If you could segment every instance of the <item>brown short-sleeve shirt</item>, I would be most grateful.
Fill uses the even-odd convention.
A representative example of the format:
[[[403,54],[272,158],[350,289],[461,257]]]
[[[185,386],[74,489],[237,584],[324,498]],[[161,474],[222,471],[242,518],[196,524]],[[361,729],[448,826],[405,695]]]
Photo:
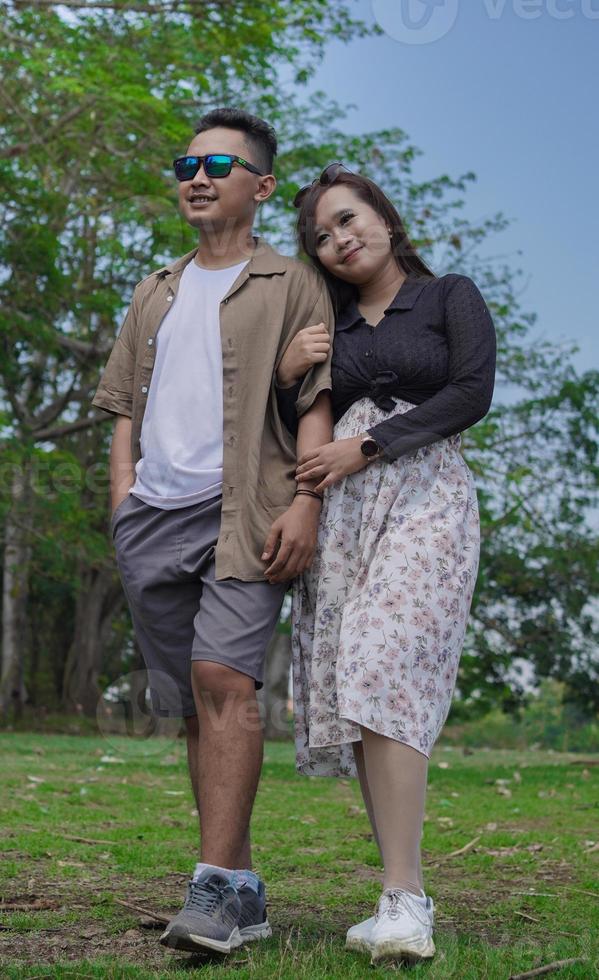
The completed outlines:
[[[270,526],[291,504],[295,489],[296,443],[279,416],[275,386],[275,371],[286,349],[296,333],[304,327],[323,321],[333,339],[334,316],[324,283],[311,267],[297,260],[280,255],[258,237],[251,258],[221,302],[220,323],[223,364],[223,481],[221,526],[215,554],[217,580],[232,577],[245,581],[263,581],[266,564],[260,557]],[[158,329],[175,298],[183,269],[196,256],[196,249],[141,281],[135,289],[133,299],[91,404],[113,414],[132,418],[132,456],[134,464],[141,458],[140,442],[142,423],[152,376]],[[331,390],[330,358],[314,367],[305,377],[297,402],[297,412],[300,417],[311,407],[320,391]],[[190,439],[193,435],[193,419],[190,419]]]

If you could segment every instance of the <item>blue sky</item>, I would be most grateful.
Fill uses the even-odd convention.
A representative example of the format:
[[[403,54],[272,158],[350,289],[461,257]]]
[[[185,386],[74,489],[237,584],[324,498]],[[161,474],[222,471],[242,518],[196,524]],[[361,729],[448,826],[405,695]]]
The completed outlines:
[[[599,171],[599,115],[596,102],[599,89],[599,0],[418,0],[355,0],[353,7],[369,23],[376,17],[387,32],[384,36],[353,41],[348,46],[333,41],[310,88],[323,89],[342,104],[355,103],[347,122],[349,131],[362,132],[399,125],[423,152],[415,167],[416,178],[425,179],[445,173],[456,176],[472,169],[479,179],[468,190],[466,214],[474,220],[501,211],[513,221],[509,230],[495,237],[487,252],[507,257],[511,265],[524,271],[523,309],[539,314],[534,335],[554,340],[575,340],[581,349],[574,362],[580,370],[599,367],[598,303],[599,257],[597,178]],[[424,23],[429,5],[432,17]]]

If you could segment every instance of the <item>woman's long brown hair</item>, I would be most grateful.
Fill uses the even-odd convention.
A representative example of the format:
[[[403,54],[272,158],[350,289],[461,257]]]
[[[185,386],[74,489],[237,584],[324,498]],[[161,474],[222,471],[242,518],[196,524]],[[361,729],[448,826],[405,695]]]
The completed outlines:
[[[307,193],[300,207],[297,223],[297,234],[300,247],[324,278],[337,316],[350,300],[358,297],[357,287],[334,276],[324,267],[317,255],[315,228],[315,216],[318,203],[323,194],[333,186],[342,184],[351,188],[360,200],[372,207],[383,219],[388,227],[392,229],[391,239],[391,249],[400,270],[407,275],[411,274],[428,278],[436,278],[435,274],[430,270],[411,242],[399,213],[377,184],[362,175],[341,171],[331,184],[323,185],[316,183]]]

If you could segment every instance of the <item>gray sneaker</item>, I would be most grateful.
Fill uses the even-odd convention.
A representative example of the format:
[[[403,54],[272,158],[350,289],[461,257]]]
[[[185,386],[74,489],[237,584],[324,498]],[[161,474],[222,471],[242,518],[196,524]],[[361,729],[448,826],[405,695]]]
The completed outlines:
[[[197,879],[189,881],[186,900],[182,910],[172,919],[160,939],[161,944],[169,947],[192,952],[210,950],[225,954],[241,945],[243,941],[238,925],[242,907],[242,902],[234,885],[227,876],[207,868]]]
[[[243,943],[263,938],[268,938],[273,934],[267,918],[265,888],[264,883],[259,879],[258,884],[258,893],[248,884],[237,885],[238,894],[241,902],[241,910],[238,923],[239,932]]]

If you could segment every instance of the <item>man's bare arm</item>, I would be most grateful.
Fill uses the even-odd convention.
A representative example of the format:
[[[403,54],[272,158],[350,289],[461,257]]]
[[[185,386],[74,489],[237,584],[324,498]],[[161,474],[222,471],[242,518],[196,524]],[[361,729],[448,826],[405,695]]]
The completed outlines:
[[[112,513],[127,495],[128,491],[133,485],[135,481],[135,470],[131,453],[131,435],[132,421],[128,416],[119,415],[116,419],[111,446],[110,457],[110,482],[112,509]]]
[[[319,393],[310,409],[300,417],[298,424],[297,446],[296,453],[298,460],[304,453],[333,441],[333,417],[330,391],[326,390]],[[320,482],[316,479],[309,481],[302,481],[297,484],[297,489],[312,489]],[[301,495],[300,499],[311,500],[307,495]]]
[[[265,569],[265,576],[271,583],[289,581],[310,567],[315,553],[321,501],[305,493],[295,497],[288,510],[273,523],[266,541],[262,559],[268,561],[272,559],[279,541],[280,545],[275,560]],[[304,453],[331,442],[333,437],[333,421],[330,392],[324,391],[319,393],[310,409],[302,415],[299,421],[297,444],[298,458]],[[317,484],[318,480],[298,482],[297,489],[311,489]]]

